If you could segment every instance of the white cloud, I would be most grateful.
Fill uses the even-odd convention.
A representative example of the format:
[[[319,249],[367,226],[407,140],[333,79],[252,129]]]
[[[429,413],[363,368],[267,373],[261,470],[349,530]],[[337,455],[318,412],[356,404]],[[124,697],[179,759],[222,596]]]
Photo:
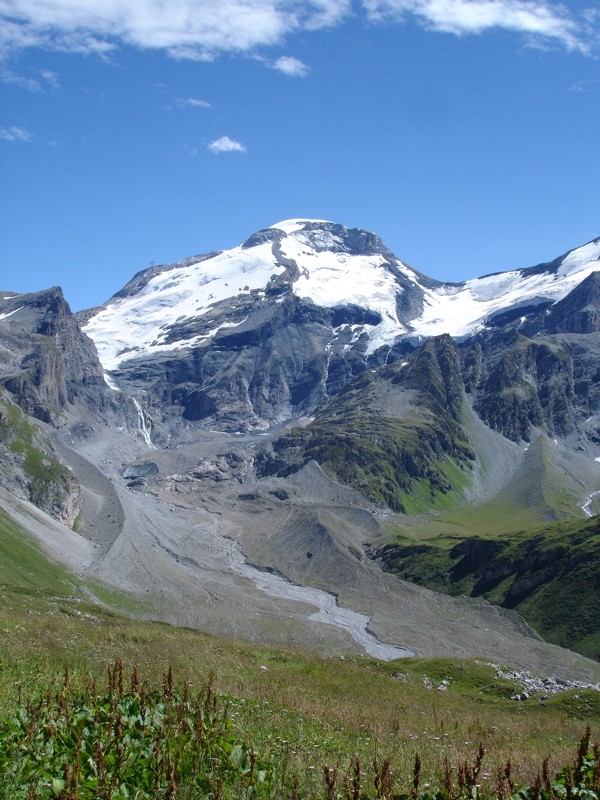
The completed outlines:
[[[0,81],[4,83],[13,84],[32,92],[37,92],[43,89],[43,82],[54,88],[59,88],[60,86],[57,73],[47,70],[41,70],[37,72],[41,79],[31,78],[16,74],[5,68],[0,68]]]
[[[583,30],[564,7],[534,0],[363,0],[363,5],[372,20],[381,22],[390,21],[404,22],[407,18],[415,19],[426,28],[460,35],[481,33],[494,28],[500,28],[528,35],[534,39],[559,42],[568,49],[585,51],[587,47],[583,37]]]
[[[0,128],[0,139],[7,141],[15,141],[28,142],[33,138],[33,134],[26,130],[16,126],[11,126],[8,128]]]
[[[243,144],[227,136],[223,136],[210,142],[207,146],[210,151],[216,154],[226,152],[245,152],[247,148]]]
[[[258,47],[279,44],[293,31],[318,29],[339,23],[350,10],[350,0],[218,0],[171,0],[167,3],[162,0],[0,0],[0,16],[5,22],[0,38],[5,47],[19,49],[30,46],[85,52],[105,52],[119,43],[150,49],[160,49],[182,58],[210,59],[224,52],[249,52]]]
[[[356,12],[359,4],[371,21],[401,23],[410,19],[427,28],[461,35],[481,33],[492,28],[501,28],[525,34],[535,41],[559,43],[571,50],[592,50],[591,42],[598,40],[598,14],[582,10],[580,21],[571,10],[550,0],[354,0],[355,9],[351,0],[200,0],[42,0],[0,0],[0,47],[7,51],[36,47],[105,56],[120,45],[164,51],[176,58],[204,61],[213,59],[224,53],[241,53],[254,56],[264,47],[280,46],[291,34],[336,26]],[[290,57],[283,57],[267,64],[289,75],[302,75],[302,63]]]
[[[55,72],[48,70],[43,70],[39,72],[43,80],[44,80],[53,88],[59,88],[60,84],[58,76]]]
[[[39,80],[28,78],[24,76],[18,75],[6,69],[2,69],[0,72],[0,79],[3,83],[12,84],[33,92],[41,91],[42,86]]]
[[[569,91],[584,93],[594,92],[600,90],[600,79],[590,79],[588,80],[582,80],[577,82],[569,87]]]
[[[204,109],[208,109],[212,108],[212,104],[204,100],[193,98],[180,98],[177,100],[177,104],[183,107],[187,107]]]
[[[307,75],[309,71],[308,66],[298,59],[291,56],[281,56],[273,62],[272,67],[286,75],[294,77],[303,77]]]

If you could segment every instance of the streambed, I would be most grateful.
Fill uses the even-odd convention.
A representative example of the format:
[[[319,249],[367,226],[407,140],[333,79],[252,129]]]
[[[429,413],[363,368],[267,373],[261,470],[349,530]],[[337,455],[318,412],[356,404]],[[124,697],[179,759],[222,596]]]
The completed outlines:
[[[319,610],[307,616],[310,620],[339,628],[347,632],[370,656],[385,661],[414,656],[414,652],[406,648],[383,643],[368,629],[370,618],[366,615],[338,605],[336,596],[331,593],[311,587],[295,584],[278,574],[257,568],[246,562],[238,544],[232,540],[228,540],[227,552],[232,570],[243,577],[252,581],[257,588],[272,597],[299,602],[314,606]]]

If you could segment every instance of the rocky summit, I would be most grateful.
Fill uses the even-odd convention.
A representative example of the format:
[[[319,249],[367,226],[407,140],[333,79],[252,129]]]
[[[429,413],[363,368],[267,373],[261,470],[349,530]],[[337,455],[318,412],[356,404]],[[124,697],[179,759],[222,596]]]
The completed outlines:
[[[595,598],[600,572],[600,318],[600,238],[551,261],[458,283],[434,281],[403,262],[373,233],[321,220],[295,219],[255,232],[238,247],[140,271],[104,305],[74,315],[57,287],[26,295],[0,292],[0,504],[11,517],[39,539],[39,525],[74,525],[75,559],[62,549],[59,557],[84,577],[136,595],[145,616],[253,640],[292,643],[326,653],[367,652],[385,660],[402,654],[479,656],[561,680],[599,680],[600,616]],[[57,558],[57,546],[50,535],[42,537],[50,556]]]

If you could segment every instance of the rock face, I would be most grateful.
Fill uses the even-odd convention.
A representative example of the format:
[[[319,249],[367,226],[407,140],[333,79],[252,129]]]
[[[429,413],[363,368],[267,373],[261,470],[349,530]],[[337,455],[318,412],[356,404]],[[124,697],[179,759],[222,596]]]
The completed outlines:
[[[0,485],[16,496],[30,501],[62,523],[72,527],[81,509],[81,492],[79,484],[71,472],[60,463],[58,456],[49,440],[38,427],[30,422],[5,390],[0,390]]]
[[[600,331],[600,272],[594,272],[580,284],[566,297],[554,305],[549,311],[544,322],[545,328],[549,333],[563,333],[588,334]]]
[[[289,475],[314,460],[341,482],[352,487],[373,501],[403,513],[419,493],[422,504],[434,507],[439,499],[461,483],[460,477],[450,479],[450,466],[457,468],[459,477],[468,472],[475,456],[460,422],[464,393],[458,350],[450,337],[444,336],[429,340],[406,361],[396,363],[377,371],[369,371],[351,383],[319,410],[313,422],[280,437],[258,456],[257,467],[260,475]]]
[[[576,412],[574,407],[575,391],[573,359],[565,343],[548,337],[537,337],[533,339],[514,332],[481,337],[462,348],[468,388],[474,399],[475,410],[490,427],[515,441],[529,441],[532,428],[544,427],[552,434],[565,437],[574,431]]]
[[[4,298],[1,302],[0,331],[2,346],[0,357],[0,382],[12,395],[25,413],[45,422],[55,422],[66,407],[78,402],[97,409],[110,402],[104,375],[94,344],[81,330],[59,288],[55,287],[46,291]]]
[[[149,433],[144,415],[137,401],[112,390],[107,384],[93,341],[82,332],[78,319],[72,313],[59,288],[55,287],[48,290],[24,295],[0,294],[0,452],[2,456],[0,483],[18,496],[31,501],[63,523],[72,526],[80,510],[81,500],[80,488],[70,471],[62,466],[50,440],[39,423],[53,429],[71,423],[70,412],[90,422],[77,422],[72,432],[76,438],[87,437],[93,430],[91,424],[98,422],[135,431],[145,441],[149,441]]]

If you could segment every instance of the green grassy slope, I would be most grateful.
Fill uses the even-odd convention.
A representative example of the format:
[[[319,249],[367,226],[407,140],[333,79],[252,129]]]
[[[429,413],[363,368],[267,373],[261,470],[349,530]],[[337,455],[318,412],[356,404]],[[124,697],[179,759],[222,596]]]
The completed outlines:
[[[42,551],[4,511],[0,507],[0,587],[5,591],[30,591],[42,594],[71,594],[75,589],[76,582],[71,574],[61,566],[50,562]]]
[[[474,661],[444,660],[404,660],[381,664],[369,658],[326,659],[291,650],[255,646],[156,623],[135,621],[107,610],[86,598],[86,587],[47,561],[39,549],[28,542],[23,531],[0,514],[0,635],[0,718],[6,718],[27,698],[61,689],[63,666],[68,665],[72,690],[102,681],[108,667],[120,658],[129,671],[137,664],[150,687],[159,685],[170,662],[178,679],[190,682],[192,692],[203,685],[212,671],[216,688],[228,701],[234,732],[258,752],[297,774],[305,797],[323,797],[322,768],[325,763],[346,769],[355,755],[369,770],[374,758],[388,756],[400,780],[409,776],[417,750],[423,762],[423,781],[439,779],[444,756],[454,764],[464,759],[473,760],[480,741],[487,750],[484,781],[493,782],[494,771],[511,759],[515,781],[531,781],[543,758],[552,752],[552,766],[557,768],[571,757],[586,720],[600,726],[600,709],[596,692],[569,692],[549,700],[533,698],[523,704],[510,699],[518,686],[496,675],[494,667]]]
[[[505,607],[518,610],[533,627],[547,640],[575,650],[591,658],[600,658],[600,605],[597,600],[600,587],[600,520],[576,521],[533,526],[524,531],[513,531],[509,515],[498,516],[497,529],[489,535],[460,535],[454,526],[444,535],[422,537],[417,543],[409,536],[400,534],[395,542],[377,549],[376,554],[384,568],[405,579],[452,594],[482,597]]]

